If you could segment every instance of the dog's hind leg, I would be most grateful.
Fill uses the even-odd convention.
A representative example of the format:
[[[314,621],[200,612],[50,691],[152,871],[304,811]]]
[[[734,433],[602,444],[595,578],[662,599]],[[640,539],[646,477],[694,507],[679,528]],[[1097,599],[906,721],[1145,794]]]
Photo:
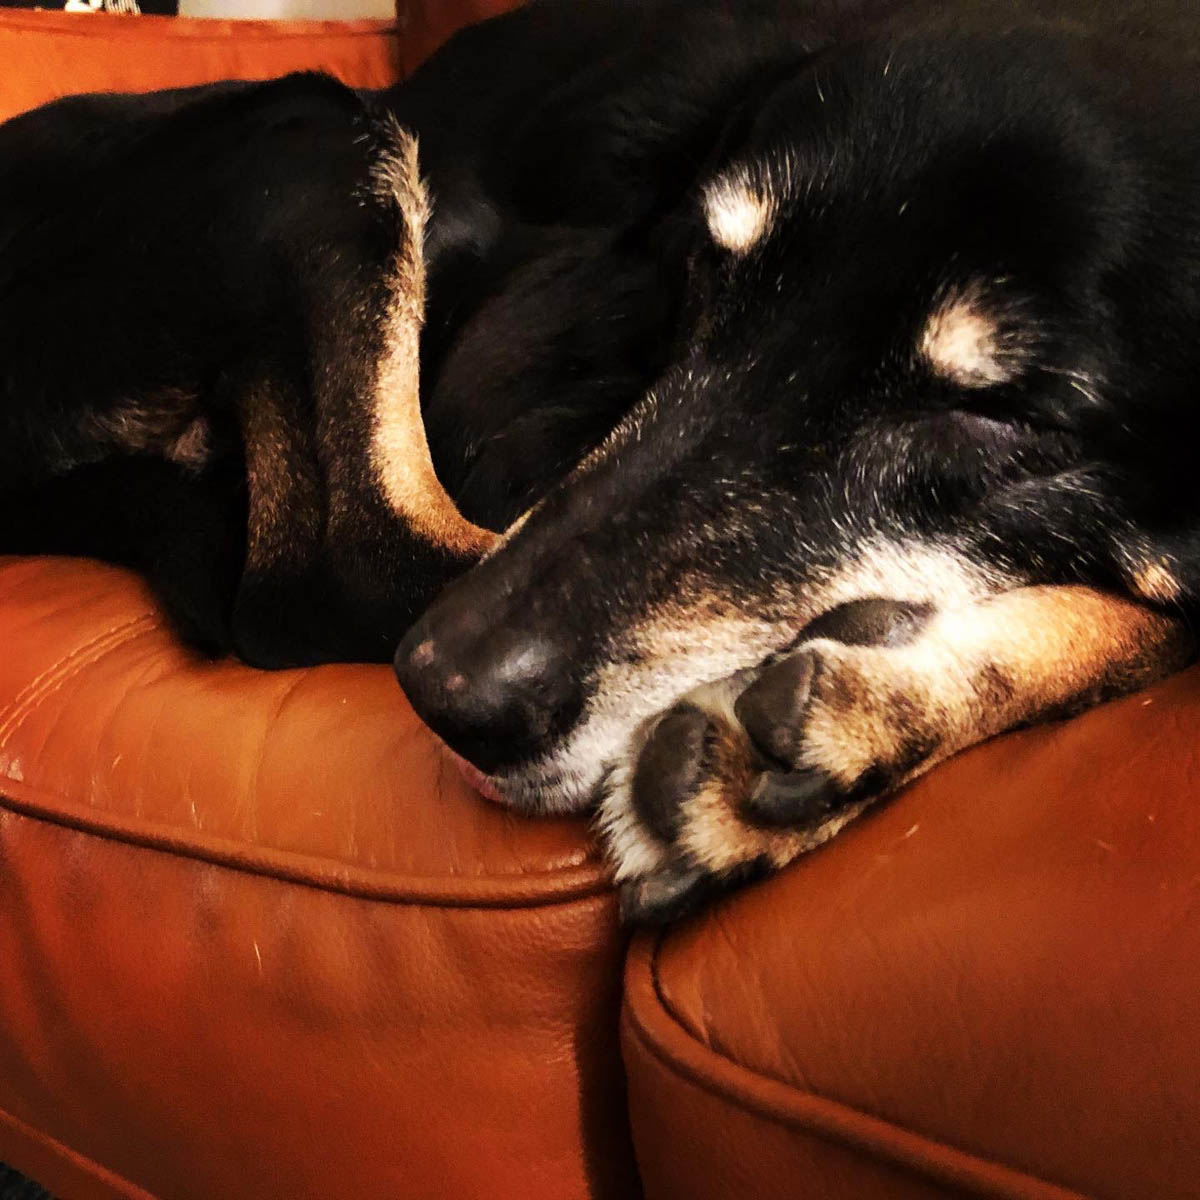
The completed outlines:
[[[628,763],[617,770],[599,816],[623,891],[623,910],[631,919],[663,919],[674,915],[721,882],[785,864],[833,835],[869,804],[957,751],[1016,726],[1073,711],[1138,688],[1185,665],[1195,648],[1184,623],[1118,596],[1075,585],[1018,588],[945,609],[875,599],[848,603],[812,623],[792,650],[759,668],[696,689],[638,732]]]
[[[114,529],[140,538],[142,524],[126,521],[118,470],[91,500],[76,481],[57,490],[54,479],[110,459],[125,465],[145,454],[200,473],[224,456],[249,470],[249,509],[228,532],[248,535],[244,576],[236,584],[232,643],[249,661],[272,667],[346,658],[388,659],[403,629],[449,576],[472,562],[492,539],[460,518],[435,477],[420,418],[416,346],[422,312],[424,203],[412,139],[368,100],[326,76],[296,75],[268,82],[223,85],[141,97],[101,96],[67,99],[0,125],[0,322],[4,352],[0,375],[0,493],[48,487],[58,496],[74,493],[89,515],[111,499],[119,507]],[[80,520],[96,536],[71,538],[74,552],[148,563],[147,573],[164,578],[144,549],[109,535],[100,521]],[[181,473],[149,466],[139,480],[150,526],[165,528]],[[67,313],[87,313],[66,355],[52,333]],[[157,499],[148,487],[155,470],[168,481]],[[69,199],[82,193],[98,199],[80,210]],[[2,529],[0,546],[16,548]]]

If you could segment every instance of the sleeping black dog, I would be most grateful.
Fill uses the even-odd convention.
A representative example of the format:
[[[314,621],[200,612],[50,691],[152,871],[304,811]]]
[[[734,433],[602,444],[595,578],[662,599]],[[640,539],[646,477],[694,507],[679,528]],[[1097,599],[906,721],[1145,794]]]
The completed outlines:
[[[1135,3],[1083,0],[562,0],[469,29],[396,90],[366,96],[317,75],[130,97],[69,98],[0,126],[0,550],[97,554],[145,571],[182,636],[264,667],[391,655],[411,702],[489,790],[527,811],[597,810],[630,917],[661,918],[822,842],[873,801],[957,750],[1007,729],[1135,688],[1189,662],[1200,583],[1200,497],[1195,480],[1200,311],[1200,20],[1187,0]]]

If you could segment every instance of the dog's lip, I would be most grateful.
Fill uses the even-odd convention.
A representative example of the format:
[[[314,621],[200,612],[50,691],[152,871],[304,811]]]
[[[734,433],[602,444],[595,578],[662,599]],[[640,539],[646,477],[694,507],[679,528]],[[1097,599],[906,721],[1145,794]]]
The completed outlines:
[[[507,806],[509,802],[495,779],[480,770],[465,759],[445,747],[445,752],[470,787],[486,799],[494,803]]]

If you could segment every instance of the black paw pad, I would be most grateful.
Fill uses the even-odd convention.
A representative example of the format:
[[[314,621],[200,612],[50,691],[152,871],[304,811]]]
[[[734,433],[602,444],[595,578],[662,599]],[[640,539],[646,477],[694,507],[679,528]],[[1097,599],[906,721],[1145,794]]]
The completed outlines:
[[[759,857],[717,875],[678,862],[653,876],[626,882],[620,889],[619,896],[621,919],[626,924],[663,925],[677,921],[691,914],[726,893],[768,875],[773,870],[768,859]]]
[[[933,605],[876,598],[846,602],[816,618],[801,632],[803,639],[829,638],[851,646],[897,646],[909,643],[928,622],[934,611]]]
[[[701,869],[680,866],[648,877],[631,881],[622,885],[619,892],[620,919],[626,924],[651,925],[665,924],[679,919],[701,906],[718,888],[713,878]]]
[[[815,655],[810,651],[800,651],[769,666],[737,699],[734,706],[735,714],[758,749],[771,759],[789,766],[796,762],[803,737],[803,726],[816,667]]]
[[[634,810],[642,821],[657,837],[666,842],[674,841],[679,831],[682,802],[695,792],[702,781],[706,768],[705,746],[710,732],[710,718],[701,709],[682,705],[670,711],[658,722],[638,758],[631,789]]]
[[[754,792],[743,802],[742,811],[745,818],[753,824],[770,828],[808,828],[818,825],[844,805],[845,798],[841,788],[826,772],[818,769],[802,769],[789,772],[768,772],[763,774]]]

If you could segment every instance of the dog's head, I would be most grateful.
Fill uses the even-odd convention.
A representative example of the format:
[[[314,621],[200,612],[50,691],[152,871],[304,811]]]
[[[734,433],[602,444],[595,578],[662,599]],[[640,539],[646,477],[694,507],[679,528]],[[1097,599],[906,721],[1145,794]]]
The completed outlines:
[[[395,661],[404,688],[429,725],[519,807],[558,811],[584,806],[638,724],[696,684],[754,665],[794,641],[803,625],[839,600],[848,569],[868,573],[878,595],[919,597],[935,584],[938,556],[887,556],[880,545],[940,544],[949,517],[968,509],[993,481],[1045,464],[1045,441],[1030,429],[1057,425],[1060,444],[1100,372],[1087,326],[1095,311],[1097,244],[1113,244],[1112,203],[1121,181],[1103,134],[1039,68],[997,70],[988,53],[885,45],[806,63],[731,125],[713,165],[693,188],[686,306],[693,315],[684,351],[599,448],[510,531],[497,550],[445,592],[403,641]]]

